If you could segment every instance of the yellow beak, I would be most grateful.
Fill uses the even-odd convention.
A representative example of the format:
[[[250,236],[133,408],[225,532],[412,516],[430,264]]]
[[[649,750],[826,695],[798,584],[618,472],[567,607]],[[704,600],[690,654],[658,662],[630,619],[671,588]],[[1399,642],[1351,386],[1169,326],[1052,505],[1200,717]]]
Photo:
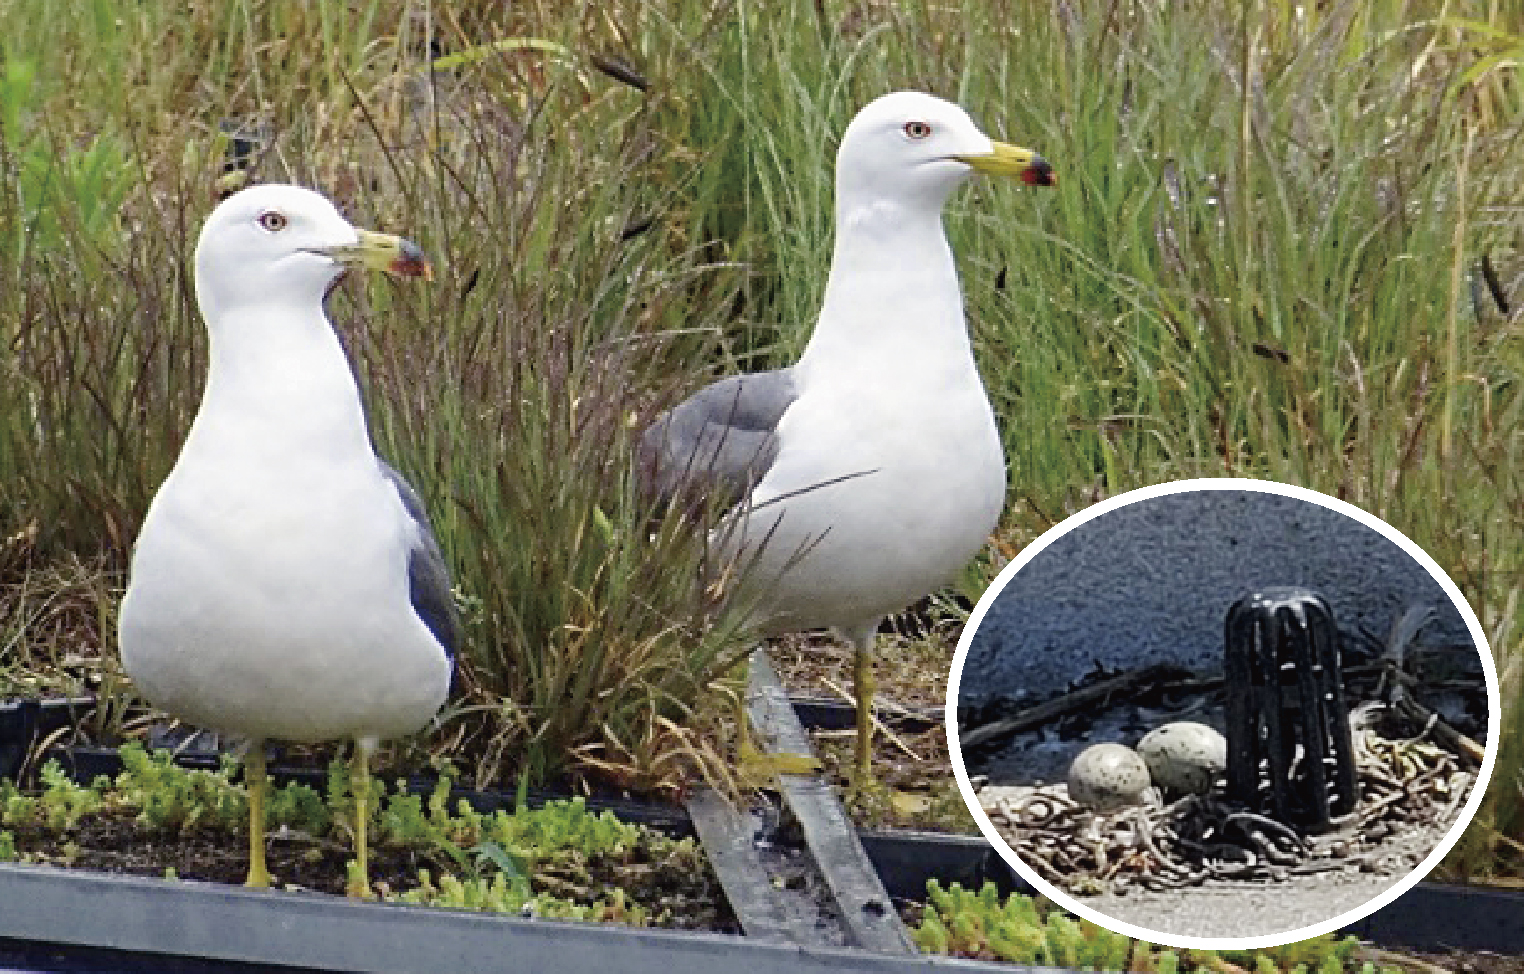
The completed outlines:
[[[961,155],[956,158],[977,171],[997,175],[1016,176],[1029,185],[1052,186],[1057,184],[1057,177],[1049,163],[1033,151],[1004,143],[992,141],[990,153]]]
[[[401,277],[418,277],[432,281],[432,268],[421,249],[410,241],[393,235],[357,229],[358,241],[354,244],[323,248],[317,251],[339,262],[372,270],[379,270]]]

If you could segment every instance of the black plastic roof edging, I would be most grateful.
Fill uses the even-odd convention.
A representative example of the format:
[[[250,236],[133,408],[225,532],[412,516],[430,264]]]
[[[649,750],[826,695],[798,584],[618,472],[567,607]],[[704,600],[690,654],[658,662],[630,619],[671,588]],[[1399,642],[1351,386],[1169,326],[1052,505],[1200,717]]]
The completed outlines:
[[[928,880],[936,879],[944,889],[955,882],[972,891],[979,891],[986,882],[993,882],[1003,896],[1013,893],[1036,894],[1035,888],[1011,868],[982,835],[964,835],[903,830],[859,830],[858,835],[863,847],[889,895],[897,899],[919,901],[925,900]]]
[[[857,716],[855,704],[812,697],[801,697],[790,694],[789,700],[801,724],[809,730],[844,730],[855,729]],[[884,708],[875,713],[876,718],[885,725],[914,733],[924,731],[941,724],[943,720],[940,710],[935,713],[920,709],[904,712]]]
[[[1391,903],[1341,931],[1388,948],[1477,950],[1507,955],[1524,953],[1524,893],[1514,890],[1423,882],[1416,885]]]
[[[174,956],[73,945],[51,944],[0,938],[0,974],[308,974],[311,969]]]
[[[509,967],[543,974],[569,974],[614,969],[629,974],[710,974],[724,965],[744,964],[748,974],[810,974],[814,972],[889,974],[935,971],[1014,973],[1037,970],[933,956],[895,956],[832,948],[810,948],[751,942],[742,937],[544,920],[527,920],[474,912],[358,902],[324,895],[249,890],[206,883],[82,873],[48,867],[0,865],[0,939],[87,945],[109,949],[317,970],[497,972]]]

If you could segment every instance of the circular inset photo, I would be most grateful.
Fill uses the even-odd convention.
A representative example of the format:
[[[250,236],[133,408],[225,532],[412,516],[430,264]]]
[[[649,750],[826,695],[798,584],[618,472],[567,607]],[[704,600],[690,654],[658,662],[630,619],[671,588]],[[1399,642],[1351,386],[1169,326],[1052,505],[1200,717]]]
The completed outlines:
[[[1249,949],[1303,940],[1347,926],[1399,896],[1443,858],[1478,809],[1495,756],[1500,711],[1496,673],[1480,624],[1455,585],[1427,554],[1390,526],[1353,506],[1309,490],[1259,480],[1193,480],[1123,494],[1064,521],[1023,551],[979,600],[955,653],[947,705],[948,736],[959,787],[987,839],[1028,881],[1068,910],[1129,936],[1182,948]]]

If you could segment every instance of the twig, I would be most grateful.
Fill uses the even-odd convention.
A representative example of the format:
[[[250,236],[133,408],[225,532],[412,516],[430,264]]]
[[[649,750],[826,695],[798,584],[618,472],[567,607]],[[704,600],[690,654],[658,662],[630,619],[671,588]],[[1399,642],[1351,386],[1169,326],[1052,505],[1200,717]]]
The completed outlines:
[[[1012,717],[985,724],[960,734],[961,747],[973,749],[1026,730],[1067,714],[1132,697],[1168,680],[1179,679],[1184,670],[1167,664],[1157,664],[1096,682],[1029,708]]]
[[[1403,969],[1415,969],[1431,974],[1450,974],[1449,970],[1419,958],[1410,955],[1374,947],[1368,947],[1368,959],[1375,960],[1381,967],[1388,964],[1397,965]]]
[[[1438,715],[1405,694],[1395,702],[1394,707],[1405,718],[1426,727],[1436,742],[1478,768],[1485,758],[1485,749],[1473,739],[1457,730]]]

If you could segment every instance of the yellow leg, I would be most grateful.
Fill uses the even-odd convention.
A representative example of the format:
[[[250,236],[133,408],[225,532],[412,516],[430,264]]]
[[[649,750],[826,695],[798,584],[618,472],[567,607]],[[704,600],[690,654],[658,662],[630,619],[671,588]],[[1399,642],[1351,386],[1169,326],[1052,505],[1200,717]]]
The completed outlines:
[[[873,717],[873,703],[875,683],[871,649],[860,646],[855,646],[855,688],[857,700],[857,746],[855,775],[852,788],[859,790],[873,782],[874,778],[872,765]]]
[[[267,788],[266,767],[262,741],[253,741],[250,746],[244,761],[244,781],[248,798],[250,816],[249,837],[249,867],[245,885],[254,888],[268,888],[271,884],[271,878],[266,865],[264,841],[265,799]]]
[[[367,840],[370,785],[369,761],[376,742],[364,739],[356,739],[351,774],[351,786],[355,802],[355,844],[356,858],[350,865],[347,892],[350,897],[366,899],[373,898],[368,876],[368,844]]]

